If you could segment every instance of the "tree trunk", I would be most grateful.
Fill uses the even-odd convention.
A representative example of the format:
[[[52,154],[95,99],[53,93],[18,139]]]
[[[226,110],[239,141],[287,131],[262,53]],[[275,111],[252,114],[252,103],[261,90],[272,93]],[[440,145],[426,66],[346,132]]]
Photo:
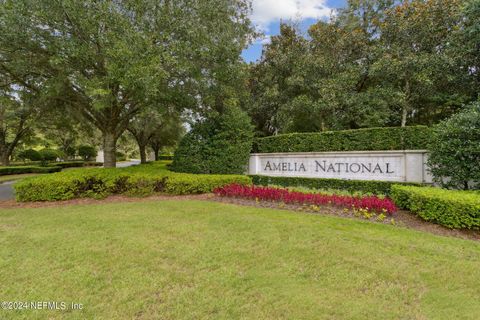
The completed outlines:
[[[107,168],[115,168],[116,166],[116,146],[117,138],[115,134],[113,133],[108,132],[104,132],[103,135],[103,140],[104,162],[104,167]]]
[[[141,164],[143,164],[147,163],[146,154],[146,145],[142,144],[137,144],[139,145],[139,149]]]
[[[407,120],[408,110],[406,105],[404,105],[402,109],[402,110],[401,127],[405,127],[406,125]]]
[[[0,159],[2,165],[5,166],[9,166],[10,164],[10,154],[7,152],[5,152],[1,154]]]
[[[152,148],[154,152],[154,160],[157,161],[159,160],[159,149],[161,148],[157,147],[152,147]]]
[[[402,113],[401,123],[401,127],[405,127],[407,122],[407,118],[410,105],[410,98],[411,94],[410,89],[410,82],[407,77],[407,79],[405,82],[405,89],[404,87],[405,93],[405,100],[403,104]]]

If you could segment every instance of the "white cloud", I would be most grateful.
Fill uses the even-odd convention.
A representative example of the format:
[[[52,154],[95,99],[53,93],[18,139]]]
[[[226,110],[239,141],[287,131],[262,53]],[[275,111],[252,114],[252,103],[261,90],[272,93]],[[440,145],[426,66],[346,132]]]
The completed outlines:
[[[302,19],[313,18],[315,19],[328,18],[333,10],[326,5],[327,0],[252,0],[253,12],[251,18],[254,24],[263,31],[268,31],[268,25],[281,19],[287,20],[290,19]]]

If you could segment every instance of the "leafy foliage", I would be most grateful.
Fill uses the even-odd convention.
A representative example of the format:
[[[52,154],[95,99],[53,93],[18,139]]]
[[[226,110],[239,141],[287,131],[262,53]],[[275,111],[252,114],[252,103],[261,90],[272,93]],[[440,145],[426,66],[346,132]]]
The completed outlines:
[[[248,160],[252,145],[253,135],[253,129],[248,116],[243,111],[238,108],[233,107],[228,109],[225,113],[209,118],[194,125],[191,131],[187,133],[180,143],[174,155],[174,160],[172,165],[172,169],[179,172],[198,173],[233,174],[239,174],[244,173]]]
[[[245,0],[163,1],[152,0],[130,1],[84,1],[68,0],[59,2],[46,0],[0,1],[0,46],[1,54],[0,69],[14,79],[13,83],[27,88],[48,102],[64,109],[96,127],[102,134],[106,166],[111,167],[115,166],[116,143],[134,116],[147,107],[173,105],[179,109],[199,103],[203,106],[224,105],[227,99],[236,95],[227,93],[238,85],[238,70],[241,66],[239,57],[252,32],[248,15],[249,4]],[[31,79],[41,74],[35,82]]]
[[[46,167],[42,166],[12,166],[8,167],[0,167],[0,176],[7,175],[21,174],[30,173],[49,173],[58,172],[62,170],[63,169],[59,166],[50,166]]]
[[[41,161],[47,162],[50,161],[55,161],[59,156],[59,152],[56,150],[45,148],[40,150],[39,151]]]
[[[260,62],[250,68],[250,87],[252,102],[246,107],[254,122],[259,136],[296,132],[308,132],[388,126],[429,125],[436,123],[462,108],[463,104],[475,99],[478,91],[478,43],[478,5],[474,1],[450,0],[402,1],[380,0],[351,0],[327,22],[319,21],[310,27],[307,38],[294,25],[281,24],[279,36],[272,36],[272,42],[265,46]]]
[[[374,128],[351,130],[320,132],[322,133],[299,133],[285,134],[257,139],[256,142],[256,152],[262,153],[285,152],[316,152],[331,151],[394,150],[416,150],[427,149],[429,139],[431,135],[430,128],[423,126],[413,126],[411,127]]]
[[[65,200],[84,197],[102,198],[112,194],[125,194],[133,196],[146,196],[156,192],[164,192],[172,194],[191,194],[212,192],[216,188],[232,183],[243,184],[250,184],[251,180],[248,176],[232,175],[196,175],[170,172],[165,169],[165,163],[151,163],[128,168],[110,169],[83,169],[67,171],[49,175],[27,178],[15,184],[16,195],[17,201],[48,201]]]
[[[94,146],[86,145],[82,145],[78,147],[78,155],[84,159],[86,161],[90,160],[97,156],[97,151],[95,147]]]
[[[41,156],[39,152],[37,150],[31,149],[27,149],[18,153],[17,158],[18,158],[22,160],[39,161],[41,160]]]
[[[397,205],[402,208],[407,209],[418,215],[425,220],[434,222],[450,228],[480,229],[480,193],[472,191],[468,191],[448,190],[430,187],[418,187],[394,185],[392,188],[392,197]]]
[[[436,126],[433,132],[433,137],[431,145],[429,147],[430,153],[428,164],[436,182],[447,188],[476,189],[480,189],[480,103],[478,102],[468,107],[468,108]]]

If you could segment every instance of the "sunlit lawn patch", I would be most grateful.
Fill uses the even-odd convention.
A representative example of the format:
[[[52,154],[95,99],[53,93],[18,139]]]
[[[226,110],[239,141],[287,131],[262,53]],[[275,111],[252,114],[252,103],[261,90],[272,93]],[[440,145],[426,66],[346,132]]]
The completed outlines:
[[[62,301],[83,303],[83,311],[14,311],[0,310],[1,319],[224,319],[475,319],[480,312],[480,245],[476,242],[438,236],[385,225],[318,215],[302,215],[287,211],[244,207],[204,201],[163,201],[30,209],[9,209],[0,211],[0,283],[2,301]]]

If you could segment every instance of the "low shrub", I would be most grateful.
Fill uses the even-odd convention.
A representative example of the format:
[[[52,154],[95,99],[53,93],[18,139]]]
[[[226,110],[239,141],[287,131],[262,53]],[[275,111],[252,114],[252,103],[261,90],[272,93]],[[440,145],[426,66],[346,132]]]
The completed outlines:
[[[277,185],[285,187],[303,187],[313,189],[332,189],[348,191],[352,194],[357,192],[368,193],[379,195],[390,195],[392,185],[399,184],[417,186],[421,186],[421,184],[415,183],[404,183],[384,181],[358,180],[333,179],[329,178],[309,178],[287,177],[276,177],[257,175],[251,175],[254,184],[266,186],[271,185]]]
[[[449,190],[431,187],[418,187],[393,185],[391,195],[397,206],[401,208],[409,210],[427,221],[431,221],[449,228],[468,229],[480,229],[480,193],[472,191],[463,191]]]
[[[172,155],[159,155],[158,158],[159,162],[161,160],[167,160],[172,161],[174,156]]]
[[[82,145],[78,147],[78,155],[84,159],[86,161],[87,161],[97,156],[97,151],[95,147],[94,146],[86,145]]]
[[[16,158],[17,158],[24,161],[26,160],[35,161],[39,161],[42,159],[40,153],[37,151],[33,149],[27,149],[22,151],[21,151],[17,154]]]
[[[229,197],[234,197],[272,201],[279,201],[288,204],[302,204],[325,205],[332,205],[345,208],[350,208],[371,210],[384,213],[393,214],[397,209],[394,203],[389,198],[381,198],[374,196],[366,196],[362,197],[335,195],[330,195],[315,193],[306,193],[284,189],[269,187],[263,187],[232,184],[213,190],[217,195]]]
[[[251,180],[248,176],[232,175],[203,175],[185,174],[169,172],[165,168],[166,163],[156,163],[125,168],[101,169],[94,168],[87,170],[75,169],[46,176],[27,178],[14,185],[17,201],[48,201],[65,200],[86,197],[102,198],[112,194],[124,194],[132,196],[146,196],[156,192],[164,192],[172,194],[194,194],[211,192],[216,188],[232,183],[243,184],[251,184]]]
[[[9,166],[7,167],[0,167],[0,176],[7,175],[19,174],[34,173],[49,173],[58,172],[62,170],[62,168],[58,166],[45,167],[37,166]]]
[[[64,162],[56,162],[51,166],[58,166],[64,168],[84,167],[93,166],[101,166],[104,164],[100,162],[94,162],[74,161],[66,161]]]
[[[287,152],[314,152],[343,151],[404,150],[427,149],[431,135],[431,129],[425,126],[412,126],[408,127],[392,127],[370,128],[351,130],[331,131],[315,133],[300,133],[284,134],[257,139],[254,148],[254,152],[264,153]]]
[[[55,161],[60,155],[58,151],[56,150],[46,148],[41,150],[40,149],[39,153],[42,161],[46,162],[51,161]]]

